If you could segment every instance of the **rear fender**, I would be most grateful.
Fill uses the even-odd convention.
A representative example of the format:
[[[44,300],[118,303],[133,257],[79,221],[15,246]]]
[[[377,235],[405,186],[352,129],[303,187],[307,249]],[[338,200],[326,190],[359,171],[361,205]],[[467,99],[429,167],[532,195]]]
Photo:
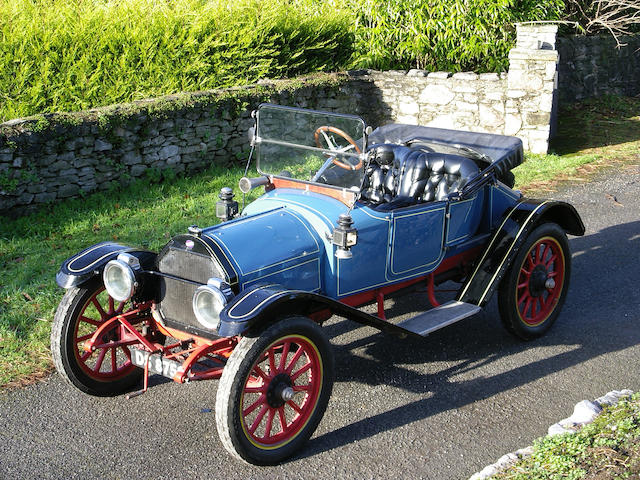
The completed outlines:
[[[556,223],[568,233],[577,236],[584,236],[585,228],[579,215],[573,206],[563,201],[523,199],[512,209],[506,213],[500,226],[492,237],[475,268],[473,273],[461,289],[457,299],[461,301],[483,306],[488,302],[511,265],[521,246],[530,232],[540,224],[549,222]]]
[[[156,253],[138,249],[112,242],[103,242],[92,246],[65,260],[62,265],[56,276],[56,281],[59,286],[66,289],[84,284],[95,275],[100,275],[106,263],[115,258],[121,253],[127,253],[138,258],[143,269],[152,269],[155,261]]]
[[[244,334],[255,328],[260,328],[280,317],[287,315],[301,315],[308,316],[321,310],[328,310],[332,313],[371,327],[390,333],[405,336],[410,332],[366,313],[325,296],[315,293],[289,289],[277,284],[257,285],[244,291],[234,298],[220,314],[221,323],[217,334],[226,337]]]

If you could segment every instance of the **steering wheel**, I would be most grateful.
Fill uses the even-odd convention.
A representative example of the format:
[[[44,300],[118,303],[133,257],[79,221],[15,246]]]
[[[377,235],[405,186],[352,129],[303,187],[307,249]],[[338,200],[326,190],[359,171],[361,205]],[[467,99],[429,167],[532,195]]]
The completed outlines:
[[[334,126],[320,126],[315,130],[314,135],[315,142],[318,148],[324,148],[321,143],[320,136],[321,134],[331,151],[338,151],[343,152],[353,147],[359,155],[362,153],[355,141],[344,131]],[[360,158],[358,164],[354,165],[342,162],[336,158],[331,161],[336,165],[347,170],[357,170],[363,167],[363,162]],[[350,145],[342,149],[337,146],[326,133],[327,132],[335,133],[347,141]]]

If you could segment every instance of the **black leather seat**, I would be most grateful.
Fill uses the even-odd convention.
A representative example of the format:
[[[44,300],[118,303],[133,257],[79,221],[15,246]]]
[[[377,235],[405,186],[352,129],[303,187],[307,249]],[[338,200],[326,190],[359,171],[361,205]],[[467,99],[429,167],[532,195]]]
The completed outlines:
[[[367,168],[361,198],[374,205],[377,210],[390,210],[419,203],[444,200],[452,193],[461,190],[479,171],[477,165],[470,159],[450,154],[414,150],[406,146],[385,144],[372,148],[372,158]]]

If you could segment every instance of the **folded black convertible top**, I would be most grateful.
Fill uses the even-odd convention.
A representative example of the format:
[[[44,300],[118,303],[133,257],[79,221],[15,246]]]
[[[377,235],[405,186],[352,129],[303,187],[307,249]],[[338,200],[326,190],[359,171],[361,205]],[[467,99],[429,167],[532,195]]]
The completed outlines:
[[[458,149],[466,147],[488,157],[494,164],[498,164],[501,171],[510,170],[523,162],[523,150],[522,141],[516,137],[484,133],[480,133],[404,124],[387,124],[376,129],[368,136],[368,145],[384,143],[402,144],[406,145],[416,142],[438,144],[452,148]]]

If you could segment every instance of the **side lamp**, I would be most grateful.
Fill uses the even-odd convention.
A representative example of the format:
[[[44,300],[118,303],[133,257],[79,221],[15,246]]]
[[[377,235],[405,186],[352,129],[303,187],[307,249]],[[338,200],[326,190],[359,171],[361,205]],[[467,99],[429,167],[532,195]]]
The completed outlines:
[[[348,259],[352,257],[351,247],[357,244],[357,230],[353,226],[353,220],[349,213],[344,213],[339,215],[336,228],[335,226],[332,233],[332,244],[337,246],[335,254],[336,258],[341,259]]]
[[[234,195],[233,190],[229,187],[223,187],[220,192],[219,197],[220,200],[216,203],[216,217],[223,221],[226,221],[234,218],[238,213],[238,202],[234,200]]]

